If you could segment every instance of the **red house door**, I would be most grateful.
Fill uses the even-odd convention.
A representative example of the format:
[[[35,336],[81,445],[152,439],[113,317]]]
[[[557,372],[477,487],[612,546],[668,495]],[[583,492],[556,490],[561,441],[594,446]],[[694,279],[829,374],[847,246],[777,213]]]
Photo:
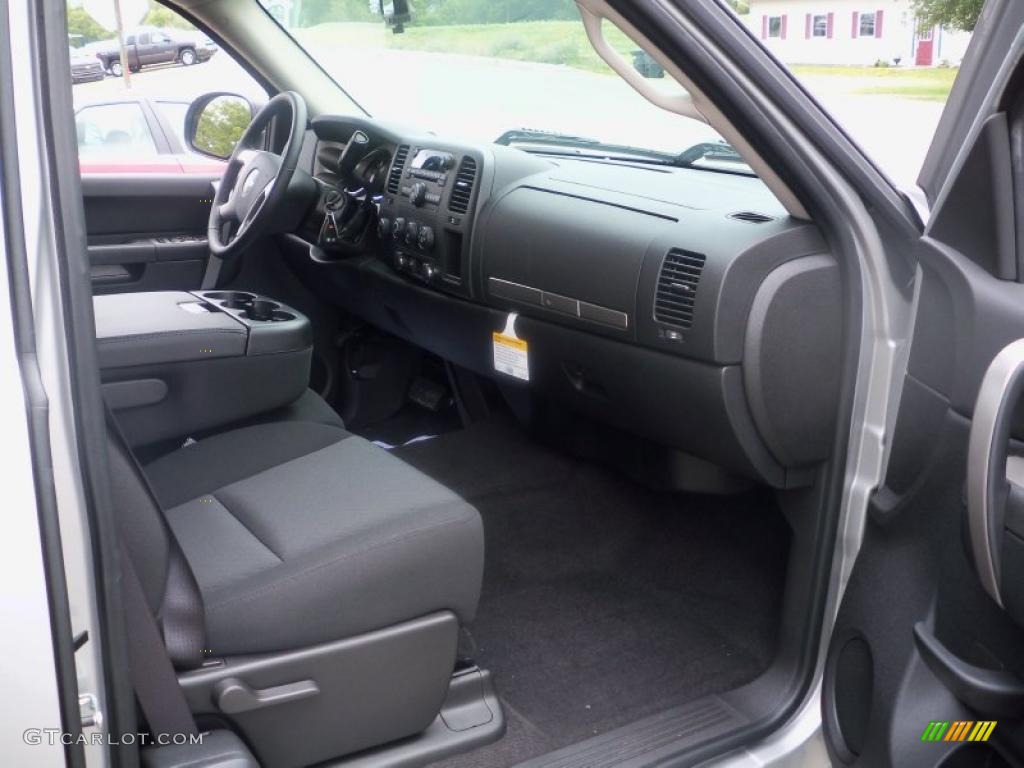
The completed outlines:
[[[917,36],[915,64],[921,66],[929,66],[933,64],[934,29],[928,28],[919,30]]]

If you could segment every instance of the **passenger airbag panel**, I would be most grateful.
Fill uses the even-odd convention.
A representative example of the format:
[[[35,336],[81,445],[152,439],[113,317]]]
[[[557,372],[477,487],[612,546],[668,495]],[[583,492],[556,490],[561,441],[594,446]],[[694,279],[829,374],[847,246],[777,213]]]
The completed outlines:
[[[674,222],[670,218],[523,185],[501,198],[487,217],[483,235],[482,263],[483,275],[545,292],[541,307],[577,318],[581,315],[576,301],[631,316],[635,310],[637,282],[648,245],[659,232]]]

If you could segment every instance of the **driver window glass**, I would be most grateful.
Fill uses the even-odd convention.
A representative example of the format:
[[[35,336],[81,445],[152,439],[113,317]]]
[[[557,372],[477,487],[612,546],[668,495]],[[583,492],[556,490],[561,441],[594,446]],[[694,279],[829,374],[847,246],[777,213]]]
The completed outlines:
[[[166,118],[168,125],[178,146],[182,147],[186,147],[185,134],[185,122],[186,116],[190,103],[186,101],[181,101],[161,100],[157,102],[157,108],[162,115]]]
[[[239,93],[258,106],[269,98],[263,87],[207,34],[170,9],[158,3],[140,4],[137,18],[130,18],[136,4],[121,4],[125,45],[124,60],[116,37],[113,0],[84,3],[72,0],[67,3],[69,42],[73,50],[71,70],[80,164],[83,173],[177,173],[209,176],[223,168],[223,162],[193,152],[184,141],[184,119],[189,106],[196,99],[212,91]]]

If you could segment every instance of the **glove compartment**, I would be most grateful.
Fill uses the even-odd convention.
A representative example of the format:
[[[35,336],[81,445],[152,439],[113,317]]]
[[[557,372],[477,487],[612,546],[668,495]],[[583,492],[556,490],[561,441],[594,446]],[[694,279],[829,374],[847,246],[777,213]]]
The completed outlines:
[[[479,253],[483,279],[482,294],[495,304],[513,303],[526,314],[626,339],[634,339],[637,283],[651,239],[676,221],[666,216],[552,190],[521,185],[497,200],[484,221]]]

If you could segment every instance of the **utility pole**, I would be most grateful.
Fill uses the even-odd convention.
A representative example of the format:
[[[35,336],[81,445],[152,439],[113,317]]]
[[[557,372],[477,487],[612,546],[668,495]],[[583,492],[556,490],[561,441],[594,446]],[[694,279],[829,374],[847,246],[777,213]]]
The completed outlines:
[[[115,16],[115,24],[119,47],[119,53],[121,64],[123,77],[126,89],[131,89],[130,72],[127,53],[125,45],[120,0],[113,0],[113,5]]]

